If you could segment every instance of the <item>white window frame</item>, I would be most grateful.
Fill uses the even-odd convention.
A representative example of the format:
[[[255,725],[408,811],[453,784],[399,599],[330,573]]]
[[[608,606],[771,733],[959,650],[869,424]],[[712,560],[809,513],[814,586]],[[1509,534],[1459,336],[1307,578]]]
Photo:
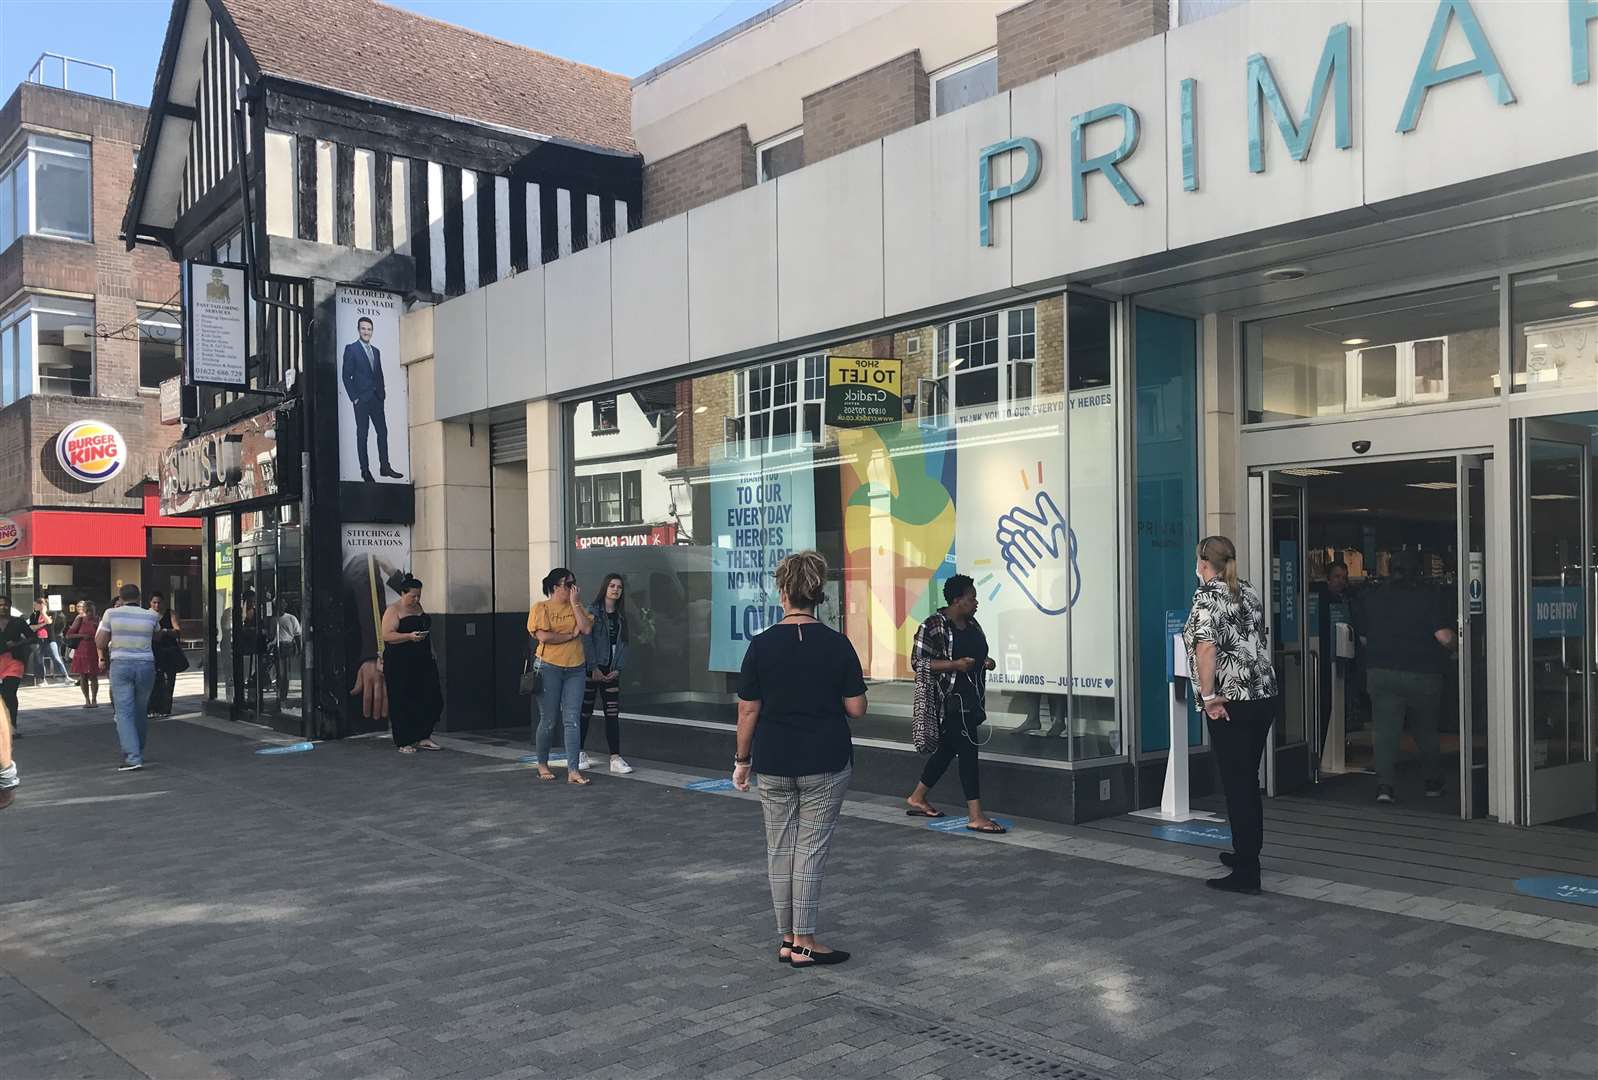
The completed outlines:
[[[42,314],[76,318],[87,318],[90,328],[90,357],[88,387],[84,394],[59,396],[92,397],[97,395],[98,342],[94,332],[95,322],[95,306],[92,300],[85,300],[29,295],[0,315],[0,333],[10,333],[17,324],[26,319],[29,365],[27,385],[18,387],[12,402],[42,393],[39,357],[39,322],[34,316]],[[0,348],[0,362],[3,362],[3,348]],[[87,308],[87,314],[82,310],[71,310],[75,308]]]
[[[26,169],[28,187],[25,207],[13,204],[13,226],[11,243],[25,235],[34,235],[82,243],[93,243],[94,212],[93,201],[93,157],[92,142],[88,139],[24,131],[18,142],[18,148],[0,169],[0,183],[12,183],[15,196],[14,177],[16,169]],[[37,204],[39,186],[37,160],[40,155],[80,158],[84,161],[88,179],[88,203],[86,210],[87,231],[82,235],[60,232],[42,232],[38,226]],[[43,144],[46,139],[81,147],[81,154],[67,151]]]
[[[804,129],[800,126],[756,144],[754,148],[757,166],[757,183],[764,183],[776,178],[767,175],[765,164],[765,155],[767,151],[783,144],[803,137]]]
[[[991,418],[988,413],[994,409],[1000,417],[1027,415],[1038,393],[1037,374],[1037,304],[1023,304],[943,322],[931,328],[933,353],[930,378],[922,381],[918,388],[918,413],[924,425],[944,426],[953,415],[955,423]],[[971,412],[961,417],[956,406],[961,365],[950,361],[957,337],[957,327],[963,323],[977,323],[991,317],[997,318],[998,354],[996,363],[997,395],[995,402],[967,407]],[[1011,317],[1025,312],[1032,314],[1032,330],[1011,332]],[[1016,375],[1024,368],[1030,376],[1030,391],[1024,395],[1014,393]],[[1029,338],[1032,342],[1030,356],[1012,354],[1013,340]],[[988,364],[972,370],[987,371]]]
[[[937,84],[944,79],[961,73],[998,57],[998,48],[994,47],[939,69],[929,74],[929,110],[932,116],[946,115],[937,112]]]
[[[728,441],[735,443],[744,456],[785,448],[774,441],[789,437],[773,435],[777,413],[790,408],[794,410],[793,446],[809,447],[822,445],[826,439],[825,407],[828,353],[808,353],[736,371],[734,375],[734,392],[731,423],[728,427]],[[777,404],[776,395],[778,369],[787,364],[795,364],[794,400],[790,403]],[[765,406],[757,406],[754,400],[755,373],[764,373],[769,379],[767,386],[770,396]],[[766,434],[757,437],[752,434],[756,417],[766,417]],[[810,409],[815,409],[816,429],[812,434],[805,420]]]
[[[573,515],[577,528],[594,530],[635,527],[644,523],[642,483],[642,470],[633,469],[616,472],[596,472],[575,477],[573,496]],[[599,518],[600,497],[597,484],[602,481],[607,482],[614,481],[616,485],[618,521],[602,523]],[[636,515],[629,516],[629,486],[636,497]],[[582,521],[583,494],[585,487],[587,492],[588,522]]]
[[[1365,344],[1345,351],[1346,391],[1344,412],[1353,413],[1412,405],[1449,401],[1451,371],[1447,336],[1440,336],[1406,341]],[[1363,353],[1385,348],[1395,348],[1395,396],[1367,400],[1363,397]],[[1439,343],[1442,349],[1443,377],[1441,390],[1428,393],[1417,393],[1415,387],[1415,351],[1417,344]]]

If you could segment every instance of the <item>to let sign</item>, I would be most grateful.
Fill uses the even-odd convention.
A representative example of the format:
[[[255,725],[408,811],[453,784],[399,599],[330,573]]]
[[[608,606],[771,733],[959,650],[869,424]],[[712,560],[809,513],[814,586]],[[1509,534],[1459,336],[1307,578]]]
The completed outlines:
[[[825,401],[825,424],[842,428],[859,428],[900,421],[903,413],[902,388],[902,361],[895,359],[855,358],[833,356],[828,358],[828,378]]]
[[[190,384],[235,388],[247,388],[247,321],[248,301],[244,268],[232,265],[190,262],[184,275],[187,379]]]

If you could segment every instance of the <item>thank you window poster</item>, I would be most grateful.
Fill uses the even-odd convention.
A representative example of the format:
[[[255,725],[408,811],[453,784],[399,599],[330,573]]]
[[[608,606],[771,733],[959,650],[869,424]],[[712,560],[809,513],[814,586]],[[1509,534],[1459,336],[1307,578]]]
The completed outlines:
[[[1113,471],[1086,464],[1091,453],[1113,445],[1113,395],[1107,390],[1071,394],[1070,445],[1082,450],[1067,499],[1065,414],[1057,409],[1025,417],[968,427],[959,433],[956,550],[959,569],[975,578],[980,606],[978,617],[986,630],[996,667],[989,684],[1016,690],[1110,696],[1114,694],[1115,644],[1115,494],[1108,480]],[[1067,616],[1074,632],[1069,657],[1063,646]]]
[[[399,363],[400,296],[357,287],[340,287],[336,294],[337,349],[341,387],[339,407],[340,480],[371,483],[406,483],[409,472],[407,375]]]
[[[731,457],[711,464],[711,549],[712,601],[710,670],[733,672],[740,670],[749,640],[783,616],[773,577],[778,562],[791,553],[815,547],[813,452],[806,448],[745,459]]]

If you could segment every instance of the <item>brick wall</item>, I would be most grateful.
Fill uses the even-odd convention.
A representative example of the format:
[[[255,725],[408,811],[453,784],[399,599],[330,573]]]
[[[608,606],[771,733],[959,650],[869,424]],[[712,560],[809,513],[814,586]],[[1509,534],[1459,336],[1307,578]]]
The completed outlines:
[[[1034,0],[997,16],[998,88],[1002,92],[1166,31],[1169,25],[1169,0]]]
[[[803,106],[805,164],[809,165],[923,121],[930,117],[930,85],[917,50],[804,97]]]
[[[645,164],[643,180],[643,223],[647,225],[682,213],[752,186],[757,182],[754,150],[746,127],[740,126],[664,158]]]
[[[96,398],[38,397],[20,402],[0,414],[0,457],[0,511],[35,505],[134,508],[142,505],[137,491],[144,476],[157,474],[160,452],[174,441],[180,429],[159,424],[159,400],[153,392],[139,390],[138,302],[177,308],[178,270],[165,251],[147,246],[128,252],[119,233],[133,178],[134,154],[145,129],[145,109],[94,96],[23,83],[0,110],[0,143],[21,124],[90,137],[93,244],[35,236],[22,237],[0,256],[0,298],[21,289],[51,290],[94,298]],[[72,481],[53,459],[53,439],[65,425],[82,418],[99,418],[115,426],[129,443],[132,456],[122,478],[95,488]]]

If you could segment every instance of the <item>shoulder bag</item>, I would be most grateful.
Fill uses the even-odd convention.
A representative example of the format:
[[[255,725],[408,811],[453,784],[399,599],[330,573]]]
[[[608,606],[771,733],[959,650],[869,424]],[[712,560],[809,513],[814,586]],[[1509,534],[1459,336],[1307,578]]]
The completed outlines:
[[[541,695],[543,688],[543,680],[541,668],[541,661],[536,655],[535,646],[531,645],[531,640],[524,658],[524,666],[519,679],[519,691],[522,696],[536,696]]]

